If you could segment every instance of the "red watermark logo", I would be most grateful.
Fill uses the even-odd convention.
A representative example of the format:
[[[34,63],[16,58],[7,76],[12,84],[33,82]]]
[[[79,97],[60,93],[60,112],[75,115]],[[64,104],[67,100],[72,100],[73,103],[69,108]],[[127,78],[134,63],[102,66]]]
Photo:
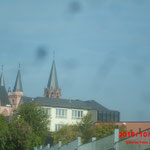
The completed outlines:
[[[134,133],[136,132],[119,132],[119,136],[120,138],[123,137],[150,137],[150,132],[142,132],[138,133],[140,132]]]
[[[126,144],[150,144],[150,141],[126,141]]]

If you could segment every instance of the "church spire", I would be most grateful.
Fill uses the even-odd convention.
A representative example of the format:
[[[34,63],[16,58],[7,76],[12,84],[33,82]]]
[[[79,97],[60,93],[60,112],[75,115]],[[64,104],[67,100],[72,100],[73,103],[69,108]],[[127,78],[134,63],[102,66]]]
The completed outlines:
[[[55,60],[53,60],[52,66],[49,79],[47,86],[47,88],[56,90],[57,89],[59,88],[58,83],[56,69]]]
[[[0,86],[5,86],[4,79],[3,68],[3,64],[2,66],[2,70],[0,80]]]
[[[21,77],[20,69],[20,65],[19,63],[19,67],[16,80],[15,85],[13,91],[14,92],[23,92],[22,84]]]
[[[5,88],[4,78],[3,69],[3,65],[1,66],[2,68],[2,70],[0,78],[0,105],[3,106],[10,105],[10,102],[9,101],[7,92]]]
[[[44,92],[44,96],[50,98],[60,98],[61,96],[61,90],[58,85],[57,75],[55,61],[54,59],[55,57],[53,53],[53,61],[51,70],[48,82],[47,87]]]

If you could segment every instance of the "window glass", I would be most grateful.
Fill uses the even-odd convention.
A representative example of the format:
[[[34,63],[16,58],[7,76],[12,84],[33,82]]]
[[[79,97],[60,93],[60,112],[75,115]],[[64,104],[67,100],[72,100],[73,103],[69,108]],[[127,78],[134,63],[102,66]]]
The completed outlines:
[[[72,118],[75,119],[81,119],[83,116],[83,111],[81,110],[72,110]]]
[[[56,117],[59,118],[66,118],[67,116],[67,109],[59,108],[57,108],[56,111]]]

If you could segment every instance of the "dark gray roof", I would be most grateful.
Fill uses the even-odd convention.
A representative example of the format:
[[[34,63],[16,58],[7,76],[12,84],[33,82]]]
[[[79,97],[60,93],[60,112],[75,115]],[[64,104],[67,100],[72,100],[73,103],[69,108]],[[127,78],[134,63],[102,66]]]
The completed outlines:
[[[13,91],[19,91],[23,92],[22,84],[21,80],[21,76],[20,69],[18,71],[16,80],[15,85]]]
[[[10,105],[10,103],[7,92],[5,88],[5,86],[0,86],[0,105],[3,106]]]
[[[0,82],[0,105],[3,106],[10,105],[10,103],[6,89],[5,90],[4,76],[3,72],[1,73]]]
[[[4,79],[4,75],[2,71],[0,79],[0,86],[5,86]]]
[[[53,62],[50,74],[49,80],[47,86],[47,88],[52,89],[53,88],[55,90],[59,88],[58,83],[56,69],[55,62],[53,59]]]
[[[40,97],[32,98],[23,96],[21,102],[21,104],[25,103],[34,102],[42,105],[43,106],[56,107],[67,108],[82,109],[92,110],[107,111],[112,111],[110,110],[93,100],[87,101],[76,100],[62,99],[56,99],[52,98],[48,99],[50,98]]]

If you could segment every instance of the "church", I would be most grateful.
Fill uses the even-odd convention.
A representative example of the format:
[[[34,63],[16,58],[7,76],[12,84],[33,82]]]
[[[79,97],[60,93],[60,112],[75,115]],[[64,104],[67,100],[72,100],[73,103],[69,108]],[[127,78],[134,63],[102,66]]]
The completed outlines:
[[[63,125],[70,124],[74,124],[77,122],[81,121],[82,117],[86,115],[87,113],[91,113],[93,122],[110,122],[112,119],[115,123],[120,121],[120,112],[113,110],[111,110],[103,106],[96,101],[94,100],[85,101],[77,99],[76,100],[70,99],[66,99],[62,98],[61,94],[61,90],[59,87],[57,76],[55,60],[53,60],[51,69],[50,74],[47,85],[47,88],[44,89],[44,96],[42,97],[28,97],[23,95],[23,89],[21,77],[21,72],[19,67],[14,87],[12,92],[10,86],[8,89],[8,93],[5,87],[4,76],[3,70],[2,69],[0,80],[0,114],[2,114],[6,116],[11,116],[16,109],[21,105],[25,103],[30,103],[32,102],[40,104],[48,115],[51,121],[49,125],[49,129],[52,131],[56,131],[60,129]]]

